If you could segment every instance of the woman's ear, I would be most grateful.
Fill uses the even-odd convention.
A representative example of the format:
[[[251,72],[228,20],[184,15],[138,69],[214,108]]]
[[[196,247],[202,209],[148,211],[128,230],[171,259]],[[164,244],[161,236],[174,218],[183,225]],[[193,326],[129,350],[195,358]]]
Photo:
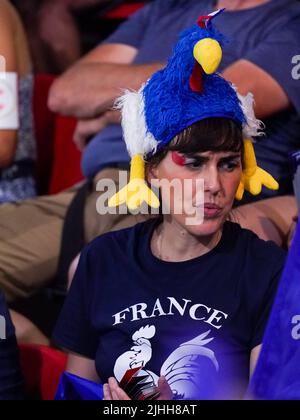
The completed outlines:
[[[146,168],[146,178],[149,184],[150,182],[151,184],[151,180],[159,179],[158,178],[158,168],[155,166],[149,166],[147,167]]]

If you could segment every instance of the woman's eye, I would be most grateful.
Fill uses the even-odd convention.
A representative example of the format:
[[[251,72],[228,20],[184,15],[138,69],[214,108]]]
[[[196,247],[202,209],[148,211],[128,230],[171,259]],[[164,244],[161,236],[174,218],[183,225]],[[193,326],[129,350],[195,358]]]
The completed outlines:
[[[188,166],[190,168],[195,169],[199,169],[202,165],[202,163],[198,162],[192,162],[194,163],[186,164],[186,166]]]
[[[231,172],[240,166],[240,163],[237,161],[230,161],[228,162],[224,162],[220,164],[220,168],[223,170],[228,171],[226,172]]]
[[[202,160],[193,158],[186,158],[185,165],[186,166],[193,169],[198,169],[202,167],[204,163]]]

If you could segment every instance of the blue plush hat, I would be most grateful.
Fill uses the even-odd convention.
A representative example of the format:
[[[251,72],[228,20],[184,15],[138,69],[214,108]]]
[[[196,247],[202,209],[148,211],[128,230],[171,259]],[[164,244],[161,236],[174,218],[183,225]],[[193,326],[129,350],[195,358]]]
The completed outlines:
[[[262,134],[261,129],[263,124],[255,118],[253,107],[253,96],[250,92],[245,98],[239,95],[233,85],[216,72],[222,59],[222,46],[225,38],[214,28],[212,20],[225,9],[221,9],[207,16],[201,16],[196,24],[182,33],[170,59],[166,67],[154,74],[138,92],[126,91],[122,97],[117,100],[116,107],[121,110],[123,132],[128,151],[132,158],[130,183],[108,201],[110,206],[116,206],[126,202],[129,209],[137,209],[145,200],[151,207],[159,207],[159,202],[156,196],[148,187],[145,181],[144,158],[150,154],[154,154],[163,146],[167,144],[178,134],[196,122],[213,117],[224,117],[232,120],[240,126],[243,130],[245,141],[245,153],[244,160],[249,166],[245,165],[241,182],[237,195],[238,200],[242,198],[245,188],[255,194],[259,194],[263,184],[273,189],[278,189],[278,184],[269,174],[257,167],[251,138]]]

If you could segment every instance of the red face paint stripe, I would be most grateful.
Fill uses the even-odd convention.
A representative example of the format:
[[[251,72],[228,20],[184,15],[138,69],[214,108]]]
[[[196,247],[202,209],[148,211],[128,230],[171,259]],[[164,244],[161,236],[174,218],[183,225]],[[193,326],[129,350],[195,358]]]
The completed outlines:
[[[180,166],[184,166],[185,164],[185,157],[174,151],[173,150],[171,157],[172,155],[172,159],[174,163]]]

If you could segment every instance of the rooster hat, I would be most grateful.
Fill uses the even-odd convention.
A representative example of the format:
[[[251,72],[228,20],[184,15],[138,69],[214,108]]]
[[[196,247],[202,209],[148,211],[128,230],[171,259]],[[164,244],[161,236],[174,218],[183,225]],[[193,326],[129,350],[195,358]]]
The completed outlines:
[[[253,137],[262,135],[263,123],[256,119],[253,108],[254,101],[251,92],[246,96],[240,96],[234,86],[216,73],[222,58],[223,35],[217,31],[212,22],[224,9],[222,9],[208,15],[199,17],[198,22],[182,33],[170,59],[166,67],[156,73],[136,92],[127,90],[116,102],[116,108],[120,110],[122,115],[122,125],[124,138],[131,160],[130,182],[109,200],[109,207],[115,207],[125,203],[131,211],[140,207],[143,202],[154,208],[158,208],[160,204],[158,198],[148,186],[145,180],[145,157],[153,155],[182,131],[193,124],[206,118],[219,117],[231,119],[242,128],[244,139],[243,171],[240,184],[236,194],[236,199],[241,200],[245,190],[256,196],[261,192],[263,185],[274,190],[278,189],[278,184],[272,176],[257,166],[253,145]]]

